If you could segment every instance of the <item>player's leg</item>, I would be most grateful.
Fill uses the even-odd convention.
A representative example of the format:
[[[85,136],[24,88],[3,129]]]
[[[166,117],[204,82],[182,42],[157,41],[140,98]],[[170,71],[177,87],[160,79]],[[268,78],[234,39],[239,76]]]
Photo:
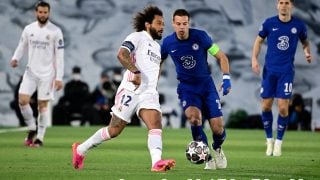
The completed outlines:
[[[191,131],[193,140],[198,141],[202,141],[206,144],[208,145],[208,142],[207,137],[203,129],[202,122],[202,117],[200,109],[194,106],[190,106],[185,110],[185,114],[191,126]]]
[[[19,106],[20,110],[25,122],[27,125],[29,130],[28,135],[25,140],[24,144],[28,146],[33,143],[33,139],[36,134],[36,122],[33,116],[33,111],[30,105],[30,99],[36,88],[36,79],[31,76],[26,72],[23,77],[19,90]]]
[[[49,101],[54,99],[54,76],[52,75],[47,77],[38,79],[37,83],[38,107],[37,129],[37,136],[35,140],[32,145],[32,147],[41,147],[43,144],[44,138],[49,121],[50,117],[48,106]]]
[[[214,163],[216,167],[220,169],[228,167],[227,166],[227,160],[224,154],[222,149],[222,145],[226,137],[226,132],[224,126],[223,116],[221,106],[220,99],[217,91],[214,90],[215,88],[213,83],[211,83],[211,87],[208,87],[208,90],[204,92],[204,96],[205,100],[203,102],[204,105],[203,112],[206,117],[209,117],[209,121],[210,127],[212,134],[213,142],[211,147],[213,150],[213,154],[215,158],[215,162]],[[206,165],[210,165],[210,162]]]
[[[277,82],[277,78],[273,73],[269,72],[268,72],[266,68],[264,68],[261,86],[261,94],[262,100],[261,104],[262,110],[261,117],[266,136],[267,145],[266,154],[268,156],[272,156],[274,143],[273,136],[272,123],[273,125],[273,115],[272,110],[273,98],[275,97],[277,85],[276,82]]]
[[[72,161],[74,169],[82,169],[83,167],[83,163],[85,155],[89,150],[101,144],[102,142],[107,141],[118,136],[126,126],[127,122],[121,119],[115,115],[112,115],[112,117],[110,123],[107,127],[104,127],[95,132],[92,136],[82,143],[75,143],[72,145],[73,157]]]
[[[94,134],[82,143],[74,143],[72,146],[73,155],[72,162],[75,169],[83,169],[83,161],[86,153],[91,149],[97,146],[103,142],[109,140],[118,136],[122,131],[125,127],[127,123],[130,123],[130,119],[134,112],[137,103],[135,99],[136,99],[134,93],[129,92],[125,90],[119,92],[120,87],[115,98],[115,104],[112,108],[112,116],[110,122],[108,126],[100,129]]]
[[[48,124],[50,113],[49,115],[48,106],[48,100],[38,100],[38,110],[39,110],[37,122],[37,135],[35,140],[31,146],[34,147],[41,147],[43,144],[44,138]]]
[[[162,157],[162,131],[161,116],[161,112],[158,94],[152,94],[148,95],[142,95],[140,96],[141,102],[138,106],[137,114],[140,119],[142,119],[149,131],[148,132],[148,141],[147,141],[150,154],[151,158],[151,171],[162,172],[169,170],[175,166],[175,160],[171,159],[163,160]]]
[[[210,127],[213,133],[213,138],[214,142],[212,146],[216,163],[216,168],[221,169],[223,169],[227,167],[227,159],[223,151],[222,146],[222,145],[226,138],[226,132],[224,126],[224,122],[222,116],[214,118],[212,118],[210,120]]]
[[[267,142],[266,143],[267,146],[266,153],[267,156],[272,156],[274,143],[273,136],[273,128],[272,130],[273,119],[272,108],[273,100],[272,98],[262,99],[262,113],[261,117],[263,125],[265,131],[266,139]]]
[[[278,99],[278,108],[279,112],[277,124],[277,137],[275,141],[273,152],[274,157],[275,156],[281,156],[282,151],[281,153],[282,141],[288,124],[289,118],[289,104],[292,94],[292,88],[294,76],[294,72],[286,72],[288,73],[283,73],[278,75],[278,84],[276,96]]]

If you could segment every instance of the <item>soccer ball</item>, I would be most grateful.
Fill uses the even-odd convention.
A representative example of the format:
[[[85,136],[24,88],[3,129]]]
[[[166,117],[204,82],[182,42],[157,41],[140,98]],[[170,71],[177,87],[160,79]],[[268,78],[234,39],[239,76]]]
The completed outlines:
[[[192,141],[187,145],[186,150],[186,156],[189,161],[194,164],[202,164],[209,159],[210,151],[207,145],[201,141]]]

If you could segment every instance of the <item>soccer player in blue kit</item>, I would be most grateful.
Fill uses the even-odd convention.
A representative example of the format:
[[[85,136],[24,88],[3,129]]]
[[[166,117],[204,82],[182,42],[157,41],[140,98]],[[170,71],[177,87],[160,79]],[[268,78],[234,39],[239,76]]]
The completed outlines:
[[[182,107],[187,118],[191,125],[191,128],[193,140],[200,140],[208,145],[207,137],[202,128],[202,115],[209,119],[210,127],[212,131],[212,135],[214,142],[212,145],[214,158],[211,155],[206,163],[205,169],[222,169],[227,167],[227,160],[221,146],[226,137],[226,132],[224,128],[224,123],[222,115],[220,100],[219,96],[213,81],[207,59],[208,53],[215,57],[220,64],[223,75],[223,82],[222,87],[223,91],[223,95],[227,95],[231,89],[231,85],[229,71],[229,61],[225,54],[220,49],[218,45],[214,43],[210,37],[205,31],[189,28],[190,16],[188,12],[184,9],[177,9],[173,15],[173,27],[175,31],[164,39],[161,49],[161,57],[163,61],[170,55],[175,65],[177,74],[177,78],[179,82],[177,90]]]
[[[267,145],[266,156],[281,156],[281,149],[284,133],[287,126],[289,117],[288,114],[289,102],[292,95],[294,76],[294,58],[299,40],[301,41],[303,49],[307,62],[311,63],[312,58],[311,57],[309,43],[307,39],[307,30],[305,24],[300,20],[292,16],[291,14],[293,7],[293,0],[278,0],[277,5],[278,15],[265,20],[260,29],[257,37],[254,43],[252,58],[252,69],[254,73],[259,74],[260,72],[260,67],[258,61],[258,57],[260,50],[265,38],[267,38],[267,52],[265,58],[265,62],[263,70],[261,87],[262,107],[262,118],[267,140]],[[277,124],[277,137],[275,142],[273,138],[272,125],[273,121],[272,106],[274,98],[277,98],[278,102],[277,102],[279,114]]]

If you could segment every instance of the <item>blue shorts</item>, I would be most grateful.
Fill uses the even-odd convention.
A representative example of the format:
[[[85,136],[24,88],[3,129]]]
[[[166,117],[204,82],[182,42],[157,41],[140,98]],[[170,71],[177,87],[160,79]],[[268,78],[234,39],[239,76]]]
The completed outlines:
[[[266,67],[263,70],[263,74],[261,88],[261,97],[264,98],[276,98],[289,99],[291,98],[293,89],[294,71],[288,72],[276,72],[268,71]]]
[[[178,93],[181,105],[184,111],[190,106],[194,106],[198,108],[202,111],[203,116],[206,118],[213,118],[220,117],[223,115],[221,109],[221,105],[219,96],[214,84],[213,80],[211,78],[203,82],[195,84],[183,83],[180,82],[178,86],[177,93]]]

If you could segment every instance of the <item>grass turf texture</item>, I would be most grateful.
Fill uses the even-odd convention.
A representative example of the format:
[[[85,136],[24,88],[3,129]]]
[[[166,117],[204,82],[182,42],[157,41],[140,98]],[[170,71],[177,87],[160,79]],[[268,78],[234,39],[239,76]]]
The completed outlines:
[[[0,134],[0,179],[98,179],[117,180],[121,179],[128,180],[140,180],[144,179],[149,180],[192,180],[235,179],[235,180],[246,179],[267,179],[271,180],[286,179],[320,179],[320,133],[287,131],[283,145],[283,152],[281,157],[265,157],[265,149],[264,132],[261,130],[239,130],[227,129],[227,139],[223,147],[228,160],[228,165],[227,169],[210,171],[203,169],[205,165],[194,165],[187,161],[185,155],[185,148],[191,139],[190,129],[163,129],[163,158],[172,158],[176,159],[176,166],[173,170],[166,173],[160,173],[150,172],[151,162],[147,146],[147,130],[144,128],[127,127],[121,135],[117,138],[102,144],[97,148],[90,150],[86,157],[84,169],[80,171],[72,169],[71,158],[71,147],[72,143],[77,141],[82,142],[101,127],[81,127],[77,128],[67,127],[52,127],[47,130],[44,146],[41,148],[29,148],[23,146],[23,140],[26,136],[26,132],[9,132]],[[212,139],[210,134],[207,139]]]

